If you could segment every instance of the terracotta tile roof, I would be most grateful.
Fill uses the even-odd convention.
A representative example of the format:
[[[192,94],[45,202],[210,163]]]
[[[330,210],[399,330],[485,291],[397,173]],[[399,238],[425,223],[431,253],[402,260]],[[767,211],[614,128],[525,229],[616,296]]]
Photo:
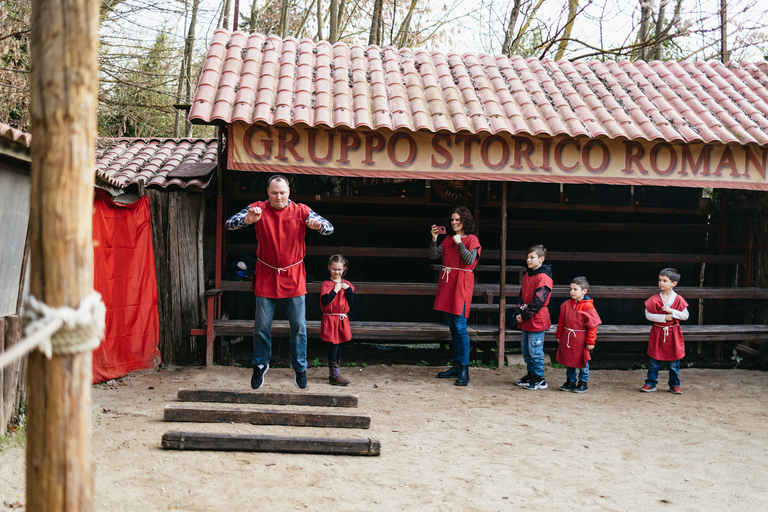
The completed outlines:
[[[123,188],[143,182],[145,187],[176,187],[187,188],[192,187],[205,188],[210,180],[210,175],[200,178],[176,178],[167,176],[170,172],[177,169],[181,164],[209,162],[214,166],[217,159],[217,151],[218,143],[216,139],[179,139],[157,138],[140,139],[132,138],[101,138],[97,141],[96,158],[96,173],[99,178],[116,187]]]
[[[227,124],[235,121],[319,125],[351,128],[524,133],[534,135],[560,135],[678,141],[730,142],[768,144],[768,62],[627,62],[590,62],[464,54],[360,46],[290,39],[218,29],[213,35],[188,119],[195,123]]]
[[[4,123],[0,122],[0,137],[3,137],[12,141],[21,143],[28,147],[29,147],[31,140],[31,135]]]

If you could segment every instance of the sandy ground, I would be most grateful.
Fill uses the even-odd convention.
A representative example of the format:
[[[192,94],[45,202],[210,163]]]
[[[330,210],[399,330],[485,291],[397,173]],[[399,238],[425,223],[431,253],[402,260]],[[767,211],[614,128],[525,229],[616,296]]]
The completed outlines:
[[[639,393],[644,371],[593,371],[589,392],[581,395],[557,391],[564,380],[564,370],[548,369],[549,390],[527,391],[512,384],[520,369],[472,369],[469,388],[456,388],[451,381],[434,379],[435,367],[378,365],[344,371],[354,382],[347,389],[328,386],[326,368],[310,368],[308,392],[357,394],[361,411],[372,415],[372,428],[364,430],[258,426],[239,424],[183,424],[162,422],[163,405],[174,401],[178,388],[189,387],[247,390],[251,369],[234,367],[178,368],[134,374],[111,386],[93,386],[93,451],[95,466],[95,510],[124,511],[253,511],[313,510],[362,511],[519,511],[599,510],[620,511],[672,510],[768,511],[768,373],[737,370],[683,370],[684,395],[675,396],[663,389],[651,394]],[[382,442],[382,455],[373,457],[230,452],[164,451],[160,446],[161,435],[169,430],[374,438]],[[6,511],[15,503],[24,504],[24,450],[17,438],[0,445],[0,498]],[[301,392],[293,386],[291,369],[270,369],[264,391]]]

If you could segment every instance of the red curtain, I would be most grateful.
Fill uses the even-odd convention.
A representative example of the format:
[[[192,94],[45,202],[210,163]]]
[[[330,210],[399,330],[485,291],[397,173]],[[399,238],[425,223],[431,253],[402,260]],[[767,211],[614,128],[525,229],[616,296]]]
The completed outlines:
[[[104,190],[97,190],[94,204],[93,227],[94,253],[94,287],[101,295],[107,309],[105,338],[98,349],[93,352],[93,382],[100,382],[123,376],[133,371],[158,367],[160,361],[160,354],[157,347],[159,340],[159,320],[157,306],[157,290],[150,220],[149,199],[147,195],[130,205],[115,204]]]

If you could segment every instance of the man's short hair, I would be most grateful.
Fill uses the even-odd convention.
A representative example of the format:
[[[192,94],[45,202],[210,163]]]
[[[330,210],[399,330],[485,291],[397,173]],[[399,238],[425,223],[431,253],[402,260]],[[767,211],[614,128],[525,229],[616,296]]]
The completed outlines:
[[[546,257],[546,256],[547,251],[544,245],[539,244],[529,247],[526,253],[526,256],[533,252],[537,254],[537,256],[542,257]]]
[[[272,182],[276,181],[280,181],[280,180],[286,183],[286,184],[290,189],[290,185],[288,179],[284,176],[279,174],[275,174],[270,177],[267,184],[268,189]]]
[[[665,268],[659,272],[659,276],[665,276],[669,278],[673,282],[679,282],[681,275],[679,271],[673,268]]]
[[[582,276],[578,276],[574,278],[573,278],[571,282],[571,284],[576,284],[584,290],[587,290],[589,287],[589,283],[586,277]]]

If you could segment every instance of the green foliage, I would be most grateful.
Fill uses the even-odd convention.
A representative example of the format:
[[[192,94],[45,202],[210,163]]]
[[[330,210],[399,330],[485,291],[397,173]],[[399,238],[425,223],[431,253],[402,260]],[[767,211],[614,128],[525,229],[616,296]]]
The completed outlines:
[[[30,101],[29,80],[30,65],[29,52],[29,39],[31,4],[30,0],[7,0],[0,3],[0,61],[0,121],[28,132],[30,128],[29,105]]]
[[[497,364],[493,361],[487,364],[484,363],[480,360],[472,360],[470,361],[469,362],[469,366],[474,367],[482,368],[497,369]]]
[[[417,366],[429,366],[429,363],[427,361],[423,360],[421,360],[418,364],[417,362]]]
[[[317,368],[320,367],[320,362],[319,358],[316,357],[312,362],[313,367]]]
[[[367,366],[367,363],[361,363],[361,367],[363,368],[367,368],[368,364]]]
[[[565,367],[565,366],[559,363],[555,362],[551,362],[550,365],[551,368],[556,369],[564,369]]]

